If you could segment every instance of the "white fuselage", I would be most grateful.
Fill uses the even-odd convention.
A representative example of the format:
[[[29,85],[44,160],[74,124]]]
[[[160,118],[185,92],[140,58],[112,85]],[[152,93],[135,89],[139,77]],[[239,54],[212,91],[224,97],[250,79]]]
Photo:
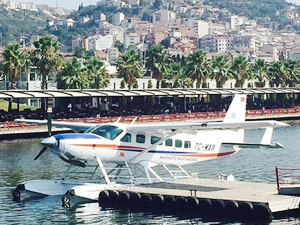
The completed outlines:
[[[150,161],[157,164],[163,164],[184,165],[198,162],[232,154],[238,151],[238,148],[235,149],[231,146],[221,146],[222,142],[234,142],[238,143],[243,141],[243,130],[236,131],[232,130],[206,130],[204,131],[194,131],[190,133],[179,133],[165,140],[160,144],[155,145],[158,137],[153,134],[144,131],[130,134],[130,140],[126,140],[122,139],[127,132],[122,132],[116,139],[112,140],[108,139],[92,133],[75,134],[60,134],[54,136],[58,142],[55,147],[50,149],[53,153],[59,155],[62,153],[70,159],[75,160],[95,160],[98,156],[104,162],[120,162],[129,161],[135,156],[148,148],[146,153],[139,157],[137,163],[143,164]]]

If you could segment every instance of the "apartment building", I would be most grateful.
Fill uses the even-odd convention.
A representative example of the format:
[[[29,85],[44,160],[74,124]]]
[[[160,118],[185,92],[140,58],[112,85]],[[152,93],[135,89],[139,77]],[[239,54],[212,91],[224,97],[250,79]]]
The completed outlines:
[[[208,52],[224,52],[228,51],[232,49],[232,43],[233,37],[230,35],[206,35],[199,39],[199,48],[204,50]]]
[[[200,38],[204,36],[209,34],[209,23],[207,22],[206,21],[193,19],[192,18],[183,22],[184,24],[194,28],[194,34],[198,36]]]
[[[170,24],[174,22],[176,22],[177,18],[176,17],[176,13],[172,11],[162,9],[157,11],[152,15],[152,20],[154,25],[166,25]]]
[[[105,50],[109,49],[113,47],[114,40],[112,35],[108,35],[104,36],[100,35],[95,35],[87,38],[87,41],[86,50],[94,50],[98,51]]]
[[[135,46],[137,44],[141,43],[140,36],[140,35],[133,33],[129,33],[131,34],[125,34],[124,37],[124,49],[128,49],[130,45]]]

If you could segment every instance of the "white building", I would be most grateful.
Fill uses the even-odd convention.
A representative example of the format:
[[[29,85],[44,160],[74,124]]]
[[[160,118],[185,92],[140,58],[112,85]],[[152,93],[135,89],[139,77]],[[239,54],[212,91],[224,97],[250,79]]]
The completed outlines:
[[[152,16],[152,20],[154,25],[168,25],[169,23],[176,22],[176,13],[168,10],[164,10],[163,9],[156,11]]]
[[[122,21],[126,20],[125,19],[125,17],[124,13],[120,12],[119,12],[116,14],[112,15],[112,24],[116,25],[120,25]]]
[[[239,28],[244,22],[244,19],[241,17],[234,15],[232,16],[230,16],[230,28],[234,30]]]
[[[96,38],[95,39],[95,48],[94,48],[96,51],[105,50],[112,48],[114,43],[114,40],[112,35],[105,35],[107,36],[103,36]]]
[[[133,33],[129,34],[126,34],[124,37],[124,49],[128,49],[128,48],[130,45],[135,46],[137,44],[141,43],[140,36],[140,35]]]
[[[289,59],[295,60],[298,61],[300,60],[300,46],[298,45],[294,46],[294,47],[290,49],[289,54]]]
[[[209,23],[205,21],[193,19],[189,19],[186,21],[184,21],[184,24],[194,28],[195,30],[195,35],[196,35],[200,38],[204,36],[209,34]]]
[[[229,35],[206,35],[199,39],[199,48],[204,50],[208,52],[225,52],[231,50],[232,50],[232,42],[233,38]]]

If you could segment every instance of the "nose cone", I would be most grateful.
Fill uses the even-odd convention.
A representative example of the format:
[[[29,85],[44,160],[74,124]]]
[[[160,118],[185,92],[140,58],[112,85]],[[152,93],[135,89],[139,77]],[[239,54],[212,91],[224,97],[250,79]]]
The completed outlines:
[[[54,136],[52,136],[47,138],[46,138],[41,141],[41,144],[45,146],[50,148],[54,148],[56,146],[57,142],[57,141]]]

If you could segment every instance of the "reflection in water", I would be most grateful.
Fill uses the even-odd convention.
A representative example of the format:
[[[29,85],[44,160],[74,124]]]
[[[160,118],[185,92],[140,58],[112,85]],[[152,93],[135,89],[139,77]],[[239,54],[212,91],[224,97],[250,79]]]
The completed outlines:
[[[190,220],[186,218],[177,216],[157,214],[148,212],[134,212],[126,210],[119,210],[107,209],[99,207],[98,203],[89,203],[66,209],[61,206],[61,196],[52,196],[16,203],[12,202],[11,191],[18,183],[29,180],[59,177],[64,169],[66,164],[48,151],[35,161],[33,160],[41,148],[40,139],[29,139],[25,140],[0,141],[0,224],[103,224],[107,225],[124,224],[190,224]],[[273,139],[283,144],[287,149],[271,149],[267,151],[262,151],[259,149],[243,149],[238,154],[184,167],[190,172],[198,172],[200,177],[205,178],[218,179],[217,174],[234,174],[236,180],[243,180],[261,182],[275,183],[275,167],[299,167],[299,161],[300,155],[298,147],[300,144],[300,126],[296,125],[295,126],[275,129]],[[299,224],[299,218],[289,218],[281,220],[273,220],[271,224]],[[256,140],[263,131],[259,130],[247,131],[248,137],[247,141]],[[202,222],[202,224],[211,224],[211,222]]]

